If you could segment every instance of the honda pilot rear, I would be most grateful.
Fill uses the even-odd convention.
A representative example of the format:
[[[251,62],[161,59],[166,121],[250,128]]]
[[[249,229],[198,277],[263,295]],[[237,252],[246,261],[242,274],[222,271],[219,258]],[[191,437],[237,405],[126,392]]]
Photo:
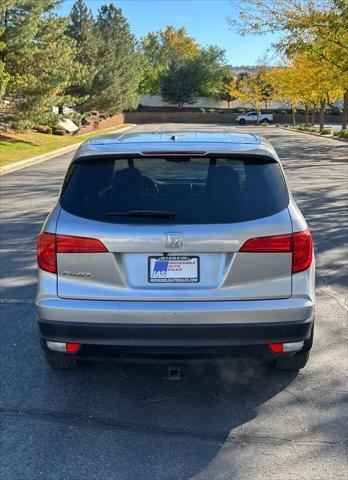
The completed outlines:
[[[100,136],[79,148],[66,174],[58,203],[48,218],[38,239],[39,287],[36,301],[41,341],[48,363],[54,368],[73,368],[83,361],[109,358],[124,360],[138,357],[197,359],[226,359],[236,356],[255,356],[267,359],[278,368],[299,369],[306,364],[312,343],[314,316],[314,268],[312,238],[305,221],[289,192],[278,157],[271,146],[251,135],[195,132],[196,134],[128,134],[120,136]]]

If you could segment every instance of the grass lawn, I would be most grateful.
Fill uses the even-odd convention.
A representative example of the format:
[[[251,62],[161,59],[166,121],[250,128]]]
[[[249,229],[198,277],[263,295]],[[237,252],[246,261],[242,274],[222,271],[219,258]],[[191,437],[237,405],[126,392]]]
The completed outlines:
[[[125,127],[126,125],[120,125],[102,130],[98,130],[84,135],[76,136],[61,136],[29,132],[22,134],[14,134],[0,133],[0,165],[3,165],[33,157],[76,143],[81,142],[87,139],[102,133],[110,133]]]

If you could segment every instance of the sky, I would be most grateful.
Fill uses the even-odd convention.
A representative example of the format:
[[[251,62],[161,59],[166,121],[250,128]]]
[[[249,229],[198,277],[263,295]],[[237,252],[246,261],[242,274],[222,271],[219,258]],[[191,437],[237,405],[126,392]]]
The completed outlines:
[[[168,24],[177,27],[185,27],[189,35],[195,38],[198,43],[202,46],[213,44],[225,49],[227,62],[233,66],[254,65],[265,55],[275,37],[269,35],[262,37],[255,36],[241,37],[232,31],[226,19],[236,14],[232,4],[238,0],[119,0],[115,1],[105,0],[84,0],[95,15],[101,5],[113,3],[122,10],[129,22],[133,33],[138,38],[145,35],[150,31],[163,30]],[[65,0],[57,12],[63,15],[68,15],[75,0]],[[273,54],[269,53],[270,59]]]

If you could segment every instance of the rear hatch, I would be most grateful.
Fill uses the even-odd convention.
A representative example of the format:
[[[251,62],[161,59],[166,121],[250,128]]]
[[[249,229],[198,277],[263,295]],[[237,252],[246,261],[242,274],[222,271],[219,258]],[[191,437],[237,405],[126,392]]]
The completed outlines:
[[[158,301],[279,299],[291,296],[291,252],[240,252],[241,248],[250,238],[287,234],[293,232],[287,207],[289,198],[280,165],[272,158],[252,156],[205,155],[192,153],[185,155],[154,155],[112,156],[77,160],[69,167],[63,187],[60,202],[62,208],[57,224],[57,236],[87,237],[100,241],[81,252],[76,249],[63,248],[57,253],[58,276],[58,295],[64,298],[81,299]],[[70,239],[69,245],[78,240]]]

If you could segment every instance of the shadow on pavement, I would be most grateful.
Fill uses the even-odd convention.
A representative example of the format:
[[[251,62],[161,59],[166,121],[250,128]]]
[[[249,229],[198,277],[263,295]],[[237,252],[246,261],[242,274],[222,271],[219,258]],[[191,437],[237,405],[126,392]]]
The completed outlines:
[[[12,473],[20,477],[21,467],[35,458],[30,471],[33,478],[39,478],[38,472],[50,471],[50,479],[60,478],[79,479],[111,478],[113,471],[117,479],[187,479],[204,472],[226,446],[238,447],[253,440],[249,435],[243,433],[244,426],[257,417],[259,408],[289,386],[296,377],[294,373],[276,372],[252,361],[237,360],[231,365],[222,364],[213,367],[193,366],[184,370],[185,377],[177,381],[168,380],[166,366],[148,366],[106,364],[88,365],[74,371],[52,371],[47,368],[40,354],[37,340],[32,334],[33,313],[31,305],[27,305],[27,314],[16,342],[16,349],[4,348],[7,368],[3,380],[10,388],[5,393],[8,412],[7,422],[14,420],[20,424],[23,431],[23,451],[16,445],[5,445],[21,454],[21,465],[18,470],[12,465]],[[52,465],[47,465],[46,458],[51,458],[60,475],[55,476]],[[75,454],[68,467],[65,466],[72,447]],[[236,463],[235,469],[228,467],[232,479],[240,467]],[[21,367],[21,375],[16,377],[16,365]],[[52,445],[54,445],[54,459],[52,459]],[[7,458],[5,449],[3,458]]]

